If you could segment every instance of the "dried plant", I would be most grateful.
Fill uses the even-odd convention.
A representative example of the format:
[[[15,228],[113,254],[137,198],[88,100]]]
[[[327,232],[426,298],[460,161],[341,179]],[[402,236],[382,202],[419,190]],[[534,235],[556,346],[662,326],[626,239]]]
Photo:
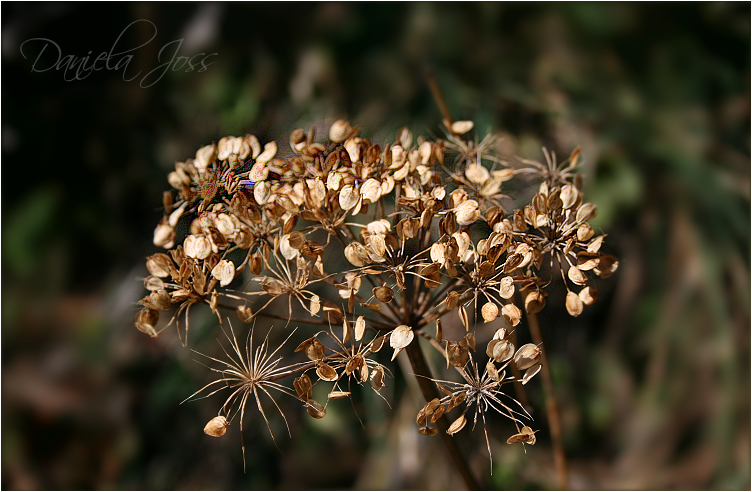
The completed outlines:
[[[208,305],[231,344],[225,361],[210,357],[220,377],[193,395],[206,397],[228,388],[229,395],[205,431],[221,437],[239,414],[241,433],[246,406],[252,399],[272,433],[261,399],[268,396],[287,422],[271,390],[297,398],[312,418],[325,418],[325,406],[311,398],[313,385],[332,383],[328,399],[348,398],[355,387],[368,385],[378,394],[397,355],[405,350],[427,403],[417,417],[420,434],[439,435],[438,422],[448,446],[453,446],[452,437],[463,429],[470,411],[474,427],[480,414],[489,450],[486,414],[499,413],[511,419],[516,429],[507,442],[535,444],[535,432],[521,420],[530,418],[524,408],[506,393],[505,385],[526,383],[541,370],[541,346],[528,344],[516,349],[509,335],[521,322],[524,311],[532,315],[545,307],[548,286],[560,275],[567,290],[565,309],[574,317],[598,298],[593,278],[606,278],[619,266],[615,257],[600,252],[604,237],[587,224],[597,213],[596,205],[585,203],[576,171],[579,148],[560,166],[544,148],[547,165],[523,159],[524,167],[513,169],[495,154],[496,136],[469,137],[472,121],[446,122],[446,139],[417,139],[405,128],[384,148],[359,135],[361,131],[342,119],[332,124],[326,142],[316,141],[314,131],[294,130],[289,139],[291,151],[282,156],[275,141],[262,145],[255,136],[226,137],[197,151],[195,158],[178,163],[167,178],[174,190],[164,195],[165,214],[154,233],[154,244],[169,252],[152,254],[145,263],[150,274],[144,282],[149,294],[140,301],[143,307],[136,317],[136,328],[153,337],[174,323],[184,344],[188,345],[190,306]],[[249,330],[243,351],[223,313],[233,310],[242,323],[281,318],[275,330],[290,330],[287,339],[299,336],[297,349],[285,349],[286,366],[282,364],[283,344],[271,350],[267,339],[253,351],[253,330]],[[427,339],[459,377],[458,382],[430,374],[418,337]],[[531,183],[539,190],[530,203],[519,204],[501,191],[505,182],[518,179],[518,191]],[[485,363],[477,364],[476,339],[488,339]],[[464,403],[464,410],[449,426],[443,415]],[[278,297],[286,301],[286,309],[269,311]],[[160,324],[161,311],[175,311],[167,323]],[[517,377],[505,374],[509,366],[525,374]],[[464,465],[455,448],[452,453],[460,469]],[[388,343],[392,353],[380,353]]]

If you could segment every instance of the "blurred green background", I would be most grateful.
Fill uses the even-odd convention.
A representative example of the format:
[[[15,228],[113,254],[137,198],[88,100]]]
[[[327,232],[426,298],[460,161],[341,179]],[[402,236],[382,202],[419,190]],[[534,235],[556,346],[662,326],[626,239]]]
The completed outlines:
[[[293,128],[319,126],[345,116],[379,144],[392,140],[399,127],[408,126],[417,134],[440,134],[441,116],[426,84],[426,67],[433,71],[455,119],[473,119],[479,132],[503,131],[508,154],[541,160],[541,144],[564,156],[582,144],[586,195],[601,211],[594,224],[608,234],[607,248],[620,258],[620,270],[600,285],[601,299],[575,320],[553,301],[541,319],[561,413],[571,489],[750,489],[750,3],[2,4],[2,487],[5,489],[461,489],[437,442],[418,435],[413,420],[421,403],[396,396],[409,388],[392,388],[392,411],[377,401],[361,414],[363,427],[346,404],[314,423],[298,411],[287,414],[293,435],[277,428],[277,450],[254,409],[244,433],[249,464],[244,474],[237,431],[217,441],[202,434],[203,424],[217,412],[218,400],[177,404],[209,380],[172,329],[155,341],[134,330],[152,232],[159,218],[166,174],[176,161],[224,135],[254,134],[283,144]],[[502,443],[509,434],[508,423],[493,427],[494,473],[491,477],[481,429],[471,433],[477,448],[464,449],[476,471],[490,488],[543,489],[557,487],[540,381],[528,385],[536,412],[537,446],[523,448]],[[62,56],[106,53],[129,23],[146,18],[123,34],[118,45],[135,50],[126,77],[164,64],[181,38],[180,55],[217,53],[205,72],[170,71],[148,88],[140,77],[125,82],[123,70],[100,70],[79,81],[57,70],[31,71],[41,46],[22,42],[32,38],[49,38],[60,46]],[[191,331],[211,342],[215,336],[198,322]]]

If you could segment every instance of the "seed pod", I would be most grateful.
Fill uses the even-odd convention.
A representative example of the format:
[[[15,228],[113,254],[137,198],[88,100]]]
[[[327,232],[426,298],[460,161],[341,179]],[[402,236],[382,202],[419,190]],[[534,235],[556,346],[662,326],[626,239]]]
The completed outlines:
[[[587,275],[581,270],[575,266],[571,266],[568,271],[567,274],[570,280],[574,283],[578,285],[583,285],[587,284],[588,280]]]
[[[459,295],[456,291],[450,291],[447,295],[445,303],[446,305],[446,309],[448,310],[452,310],[456,308],[458,303]]]
[[[220,437],[226,434],[229,423],[224,416],[217,416],[210,420],[206,425],[204,429],[205,434],[214,437]]]
[[[580,298],[576,293],[569,291],[566,296],[565,305],[567,311],[571,316],[576,317],[582,313],[583,309],[583,302]]]
[[[473,128],[474,124],[472,121],[463,120],[465,121],[456,121],[452,123],[449,129],[453,134],[457,135],[461,135],[467,133]]]
[[[372,290],[374,295],[380,302],[387,303],[391,302],[394,297],[394,293],[392,289],[385,285],[383,286],[376,287]]]
[[[494,303],[490,301],[483,305],[481,310],[482,316],[486,323],[494,321],[498,317],[499,313],[499,307]]]
[[[469,318],[467,314],[466,308],[462,305],[460,305],[458,311],[458,315],[460,319],[466,330],[467,332],[469,329]]]
[[[487,363],[486,368],[486,373],[495,381],[500,381],[500,378],[497,370],[495,366],[491,360],[490,359]]]
[[[436,341],[440,343],[442,342],[443,338],[443,334],[441,320],[437,318],[436,323]]]
[[[464,414],[463,414],[452,423],[446,431],[448,435],[453,435],[462,430],[466,424],[467,420]]]
[[[411,327],[404,325],[400,325],[391,333],[390,340],[390,346],[395,349],[391,360],[394,360],[399,352],[410,344],[414,338],[414,334]]]
[[[541,349],[534,344],[529,343],[522,346],[516,353],[514,357],[514,361],[520,370],[525,370],[540,361],[541,355]]]
[[[153,307],[159,310],[166,310],[170,308],[171,303],[171,299],[169,294],[164,290],[156,290],[151,292],[149,296],[149,300]]]
[[[228,260],[221,260],[211,271],[213,277],[219,281],[222,287],[229,285],[234,279],[236,270],[234,265],[232,261]]]
[[[434,427],[426,426],[424,427],[419,428],[418,432],[423,435],[428,436],[434,436],[438,434],[438,429]]]
[[[337,324],[341,322],[343,317],[343,311],[338,307],[330,301],[325,301],[323,308],[324,315],[330,324]]]
[[[165,286],[164,281],[160,278],[152,275],[144,279],[144,287],[151,292],[155,291],[164,290]]]
[[[361,243],[357,242],[354,242],[347,245],[344,252],[346,257],[350,263],[357,267],[361,267],[365,265],[369,260],[368,253],[365,247]]]
[[[446,410],[445,406],[439,405],[434,411],[432,415],[431,416],[431,423],[435,423],[442,417]]]
[[[468,199],[457,206],[454,211],[458,225],[470,225],[480,218],[479,204],[476,200]]]
[[[513,327],[518,325],[520,323],[522,314],[519,308],[513,303],[509,303],[502,307],[502,314],[507,324]]]
[[[524,426],[519,433],[512,436],[507,440],[507,444],[519,443],[523,443],[533,445],[536,443],[535,431],[533,431],[529,426]]]
[[[384,370],[382,366],[377,366],[371,373],[370,380],[370,384],[373,389],[377,392],[379,392],[381,388],[385,386],[383,381],[384,379]]]
[[[312,398],[312,383],[309,376],[306,374],[304,374],[299,377],[294,379],[293,385],[298,395],[301,400],[306,401]]]
[[[345,185],[339,193],[339,205],[343,211],[348,211],[354,208],[358,203],[361,197],[357,190],[351,185]]]
[[[531,290],[525,297],[525,306],[526,312],[530,314],[534,314],[540,312],[545,306],[545,298],[543,294],[535,290]]]
[[[499,287],[499,293],[502,298],[506,299],[510,299],[514,294],[515,290],[514,281],[511,276],[506,276],[501,279]]]
[[[153,338],[156,338],[158,334],[155,329],[155,326],[159,319],[159,311],[146,308],[140,311],[136,316],[135,326],[136,326],[138,330],[148,335]]]
[[[338,375],[336,371],[329,365],[323,362],[318,361],[316,368],[316,372],[320,379],[327,381],[334,381],[338,379]]]
[[[589,203],[585,203],[578,208],[576,216],[576,222],[581,223],[588,222],[597,216],[597,207],[593,204]]]
[[[456,367],[463,367],[467,362],[469,355],[468,341],[464,339],[458,342],[454,341],[448,341],[446,353],[448,363],[453,365]]]
[[[596,288],[591,286],[587,286],[582,289],[578,295],[583,304],[590,305],[594,303],[598,298],[598,292]]]
[[[355,325],[354,336],[356,341],[360,341],[363,337],[365,333],[366,325],[364,316],[359,316],[356,320]]]
[[[525,373],[520,381],[524,385],[528,382],[539,372],[541,368],[541,364],[539,363],[538,363],[527,369]]]
[[[164,253],[157,253],[147,258],[146,266],[151,275],[158,277],[168,277],[171,273],[171,267],[173,264],[169,256]]]
[[[586,242],[593,237],[595,232],[592,227],[588,224],[581,224],[578,228],[576,233],[578,241],[582,242]]]
[[[310,416],[317,419],[321,419],[326,415],[326,411],[324,407],[318,402],[312,399],[306,401],[305,407],[307,411]]]
[[[329,393],[328,396],[329,399],[341,399],[349,397],[351,394],[351,392],[334,390]]]
[[[352,131],[352,128],[349,122],[343,119],[341,119],[334,122],[330,128],[329,133],[329,138],[332,142],[339,143],[345,141]]]
[[[245,305],[240,305],[235,310],[237,318],[244,323],[249,323],[254,319],[254,314],[249,306]]]

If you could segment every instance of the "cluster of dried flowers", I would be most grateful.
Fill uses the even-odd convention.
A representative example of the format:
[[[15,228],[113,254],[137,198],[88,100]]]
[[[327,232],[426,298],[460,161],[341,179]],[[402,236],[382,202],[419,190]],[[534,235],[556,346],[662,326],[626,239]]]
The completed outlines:
[[[587,224],[597,213],[595,205],[583,201],[577,166],[579,148],[560,166],[545,149],[546,165],[526,160],[516,169],[494,155],[496,139],[490,136],[480,141],[466,136],[474,125],[469,121],[446,123],[447,139],[424,140],[403,129],[395,141],[382,147],[360,136],[360,130],[341,120],[331,125],[327,142],[316,142],[314,131],[293,130],[284,158],[275,141],[262,145],[255,136],[226,137],[197,151],[195,158],[178,163],[167,178],[174,190],[164,194],[165,214],[154,233],[154,244],[168,251],[147,258],[146,296],[135,327],[151,336],[157,336],[161,311],[175,311],[165,326],[176,324],[183,344],[188,342],[190,306],[208,304],[231,345],[224,360],[209,357],[219,378],[194,394],[208,396],[227,389],[229,393],[215,418],[204,428],[207,434],[220,437],[238,415],[241,432],[247,402],[251,398],[272,432],[261,399],[270,399],[287,422],[272,393],[282,393],[299,400],[312,418],[324,418],[328,402],[313,400],[313,386],[330,383],[329,400],[349,397],[354,386],[368,385],[378,394],[391,372],[388,367],[401,351],[437,350],[455,370],[459,383],[425,374],[444,396],[430,400],[416,416],[420,434],[437,435],[435,424],[446,412],[459,411],[446,433],[453,435],[464,428],[469,411],[475,423],[491,409],[510,418],[517,430],[507,441],[535,444],[535,433],[520,420],[529,417],[523,406],[505,392],[506,383],[525,384],[540,370],[541,348],[530,343],[516,349],[512,336],[524,313],[537,313],[546,306],[546,289],[559,274],[567,290],[565,309],[574,317],[598,298],[593,277],[607,278],[619,266],[616,258],[600,251],[604,237]],[[253,329],[249,327],[244,347],[223,312],[230,310],[244,323],[277,318],[303,326],[286,337],[299,336],[297,348],[285,351],[286,365],[281,365],[284,343],[272,350],[267,339],[254,349]],[[503,184],[513,178],[539,187],[531,202],[514,210],[514,199],[501,193]],[[485,364],[478,368],[475,338],[488,339]],[[278,297],[287,300],[280,316],[268,308]],[[419,336],[431,342],[419,348]],[[388,344],[392,353],[380,352]]]

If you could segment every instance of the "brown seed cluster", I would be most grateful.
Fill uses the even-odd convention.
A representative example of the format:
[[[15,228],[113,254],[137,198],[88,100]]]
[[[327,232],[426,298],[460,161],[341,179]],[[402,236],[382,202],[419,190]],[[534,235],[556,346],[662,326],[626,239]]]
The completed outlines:
[[[540,369],[540,347],[528,344],[516,349],[508,336],[523,320],[523,312],[534,314],[545,308],[547,290],[560,275],[567,291],[565,309],[574,317],[599,297],[594,280],[609,277],[619,265],[615,257],[600,251],[604,240],[588,223],[598,213],[595,205],[584,201],[576,168],[579,149],[560,167],[546,151],[547,167],[529,160],[522,169],[511,169],[495,153],[497,139],[491,135],[480,140],[468,136],[473,122],[461,121],[448,125],[446,139],[426,140],[403,128],[392,143],[374,144],[347,121],[335,121],[323,142],[316,139],[315,131],[294,130],[284,151],[275,141],[262,144],[256,136],[226,137],[197,151],[195,157],[178,163],[167,179],[173,190],[163,197],[164,215],[154,231],[154,245],[166,249],[147,258],[146,294],[135,327],[155,338],[164,327],[175,324],[183,343],[188,344],[189,310],[195,304],[208,304],[231,345],[226,361],[210,358],[221,377],[192,396],[216,386],[208,395],[230,388],[230,393],[216,418],[206,425],[207,434],[221,437],[237,415],[242,423],[247,402],[253,401],[268,425],[261,399],[272,399],[275,391],[299,400],[312,418],[325,418],[328,401],[350,397],[353,387],[369,385],[379,395],[392,362],[403,350],[419,350],[417,339],[426,338],[461,379],[458,383],[423,374],[434,381],[445,396],[429,402],[418,414],[419,431],[426,436],[438,433],[432,423],[457,408],[464,409],[448,428],[451,436],[464,429],[471,408],[474,423],[491,409],[512,419],[518,431],[508,442],[535,443],[534,432],[519,420],[527,412],[501,389],[509,382],[527,383]],[[244,324],[275,318],[297,323],[302,334],[295,349],[284,354],[287,365],[281,365],[284,344],[272,349],[266,340],[255,350],[250,329],[243,347],[222,313],[231,312]],[[537,192],[530,203],[520,204],[502,192],[506,182],[515,179],[517,190],[525,186],[524,176],[533,177]],[[327,403],[313,400],[313,387],[318,384],[329,385]],[[478,370],[476,340],[485,344],[486,363]],[[505,373],[510,363],[524,373],[519,379]],[[160,324],[161,312],[172,312],[167,323]],[[388,341],[392,353],[379,354]]]

